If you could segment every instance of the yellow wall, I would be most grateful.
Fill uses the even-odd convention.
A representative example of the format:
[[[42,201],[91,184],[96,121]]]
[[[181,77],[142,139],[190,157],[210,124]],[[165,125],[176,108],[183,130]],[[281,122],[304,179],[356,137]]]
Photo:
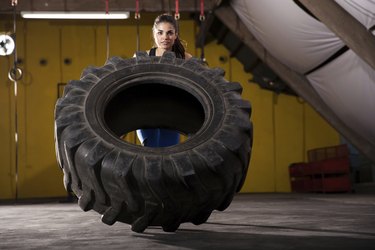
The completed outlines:
[[[205,48],[206,57],[210,67],[222,67],[226,72],[226,78],[231,81],[240,83],[243,87],[243,98],[249,100],[252,105],[252,118],[254,129],[254,138],[252,156],[246,181],[241,192],[291,192],[288,168],[291,163],[305,161],[307,160],[307,150],[315,148],[335,145],[339,144],[339,134],[312,109],[309,105],[299,98],[287,95],[278,95],[270,91],[264,90],[254,83],[248,83],[252,75],[244,72],[242,64],[236,58],[230,58],[229,52],[223,46],[213,43],[209,43]],[[224,62],[219,60],[220,57],[224,58]]]
[[[11,64],[11,61],[4,57],[0,57],[0,78],[1,76],[0,85],[0,198],[12,198],[12,188],[14,185],[13,181],[15,178],[12,159],[15,157],[12,154],[11,142],[14,137],[9,133],[13,125],[10,121],[13,120],[13,108],[12,104],[13,100],[12,96],[13,90],[10,82],[6,80],[7,71]]]
[[[19,20],[17,27],[18,56],[23,59],[24,78],[18,82],[18,95],[17,99],[19,140],[18,169],[18,198],[54,197],[66,195],[62,182],[62,173],[58,167],[55,157],[53,135],[53,112],[58,93],[58,83],[80,78],[81,71],[88,65],[102,66],[106,59],[106,25],[104,21],[53,21]],[[279,95],[260,89],[255,83],[247,83],[252,76],[243,72],[243,66],[234,58],[229,58],[229,52],[222,46],[212,42],[205,47],[205,55],[210,67],[220,67],[224,69],[228,80],[240,82],[244,88],[243,97],[251,101],[253,109],[252,118],[254,125],[254,142],[251,162],[247,179],[241,192],[290,192],[288,172],[289,163],[306,160],[306,150],[313,148],[339,144],[339,135],[305,103],[293,96]],[[16,194],[16,186],[15,145],[14,141],[15,101],[13,91],[13,83],[7,79],[7,73],[13,62],[12,57],[0,57],[0,199],[13,199]],[[135,20],[110,21],[110,56],[132,57],[136,48],[136,31]],[[200,56],[200,50],[195,48],[194,41],[197,28],[193,21],[187,19],[180,22],[181,36],[188,44],[188,51],[195,56]],[[150,32],[154,15],[143,14],[140,25],[140,50],[148,50],[152,44]],[[8,31],[12,28],[11,20],[0,20],[0,32]],[[64,59],[70,59],[72,64],[64,65]],[[42,58],[48,62],[44,66],[39,63]]]

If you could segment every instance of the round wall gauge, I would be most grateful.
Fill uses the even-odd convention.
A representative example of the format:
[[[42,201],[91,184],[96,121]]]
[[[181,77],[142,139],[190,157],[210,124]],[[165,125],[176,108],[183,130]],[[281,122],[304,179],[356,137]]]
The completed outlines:
[[[6,56],[12,54],[15,48],[15,43],[12,37],[6,34],[0,34],[0,56]]]

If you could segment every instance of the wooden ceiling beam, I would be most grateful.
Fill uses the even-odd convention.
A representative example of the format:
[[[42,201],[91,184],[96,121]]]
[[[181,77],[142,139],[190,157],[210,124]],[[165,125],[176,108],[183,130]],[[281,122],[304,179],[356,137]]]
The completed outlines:
[[[18,0],[17,11],[105,11],[105,0],[79,0],[81,1],[73,0]],[[175,0],[139,0],[139,7],[141,12],[175,12]],[[109,0],[109,11],[127,11],[134,12],[135,8],[136,0]],[[179,12],[200,12],[200,0],[181,0],[179,3]],[[204,0],[204,7],[205,11],[209,11],[221,4],[222,0]],[[11,5],[11,0],[2,0],[0,3],[0,12],[4,13],[13,11],[13,7]]]
[[[363,25],[343,8],[334,1],[324,1],[300,0],[300,2],[341,39],[360,57],[365,61],[375,70],[375,36]]]

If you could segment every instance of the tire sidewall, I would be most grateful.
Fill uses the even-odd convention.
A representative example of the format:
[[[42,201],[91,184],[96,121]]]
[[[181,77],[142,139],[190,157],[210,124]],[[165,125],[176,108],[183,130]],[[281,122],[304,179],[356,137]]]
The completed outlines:
[[[180,152],[190,150],[201,144],[206,142],[212,138],[214,133],[220,128],[225,114],[225,97],[218,87],[210,80],[202,76],[201,72],[196,72],[188,68],[169,64],[156,63],[150,64],[136,64],[116,71],[108,75],[95,84],[88,93],[86,100],[84,112],[88,123],[94,134],[101,138],[107,143],[113,145],[126,151],[139,154],[140,150],[146,153],[171,154]],[[103,119],[106,106],[114,96],[118,93],[136,85],[150,83],[152,82],[168,85],[182,89],[197,98],[204,110],[205,114],[204,122],[200,130],[185,142],[169,147],[164,147],[156,148],[144,147],[124,141],[113,133],[108,127]],[[199,71],[208,70],[199,65]]]

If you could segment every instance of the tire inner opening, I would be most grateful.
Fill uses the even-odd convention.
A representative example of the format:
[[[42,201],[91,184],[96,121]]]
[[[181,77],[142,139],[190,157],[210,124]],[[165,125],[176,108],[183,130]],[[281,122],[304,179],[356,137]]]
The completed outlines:
[[[139,129],[160,128],[174,130],[183,135],[190,136],[196,133],[203,125],[205,118],[205,109],[201,102],[192,93],[180,88],[166,84],[154,83],[145,83],[122,89],[112,96],[104,109],[104,121],[108,129],[118,137],[122,138],[129,133]]]

